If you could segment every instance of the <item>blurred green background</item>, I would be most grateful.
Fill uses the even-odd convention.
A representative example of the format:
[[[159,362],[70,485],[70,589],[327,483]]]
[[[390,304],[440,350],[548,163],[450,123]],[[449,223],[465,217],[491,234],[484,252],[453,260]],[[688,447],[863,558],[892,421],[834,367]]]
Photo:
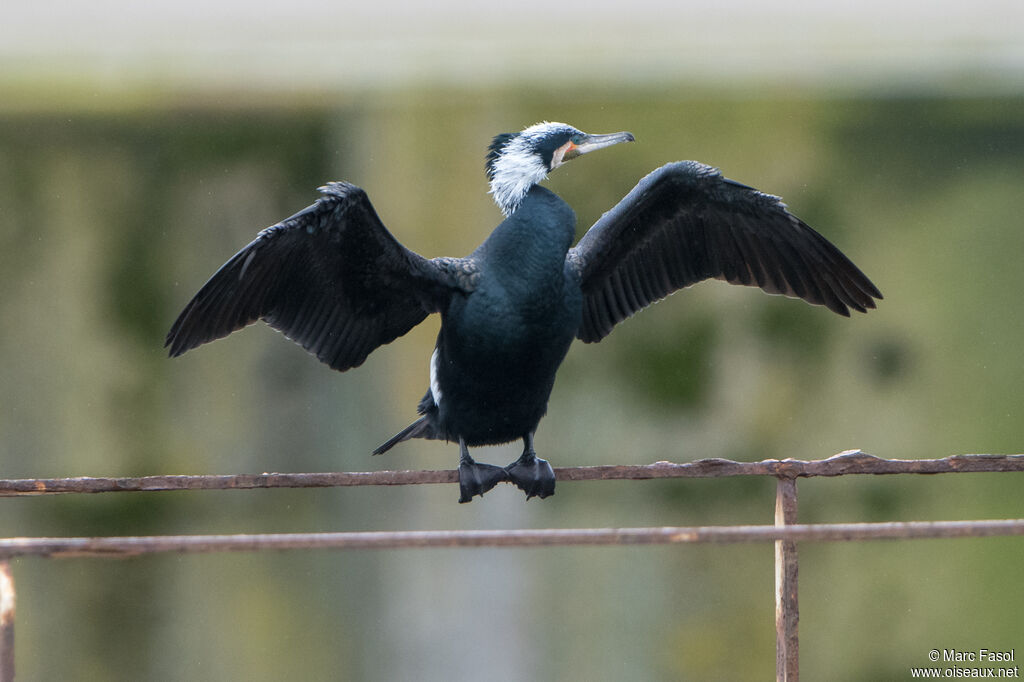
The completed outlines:
[[[549,118],[593,132],[631,130],[639,140],[560,168],[548,184],[577,210],[580,233],[649,171],[689,157],[720,167],[729,177],[778,195],[861,266],[887,296],[877,311],[847,320],[803,303],[713,282],[687,289],[623,324],[603,343],[572,348],[537,436],[538,453],[560,466],[698,459],[822,458],[853,447],[890,459],[1020,451],[1024,434],[1021,188],[1024,172],[1024,13],[1015,2],[938,10],[925,3],[826,8],[730,1],[714,8],[679,3],[524,3],[507,9],[449,2],[427,9],[388,2],[362,7],[305,0],[287,5],[103,1],[87,6],[15,2],[0,32],[0,459],[4,477],[454,468],[457,447],[416,441],[372,460],[368,452],[414,417],[438,323],[435,317],[345,375],[334,373],[262,324],[170,361],[161,345],[170,322],[207,277],[260,229],[309,204],[326,180],[345,179],[365,188],[385,223],[404,244],[427,257],[469,253],[499,220],[481,168],[490,137]],[[333,552],[17,561],[17,663],[22,679],[711,680],[770,679],[774,663],[772,546]],[[455,486],[69,496],[1,501],[0,536],[242,533],[311,531],[760,524],[772,522],[774,481],[739,479],[568,483],[542,503],[504,486],[469,505],[458,505]],[[905,680],[932,648],[1024,649],[1023,545],[1017,538],[801,545],[801,662],[805,680]],[[800,481],[801,522],[1024,518],[1018,474],[847,479]],[[475,452],[484,462],[505,463],[519,454],[517,445]]]

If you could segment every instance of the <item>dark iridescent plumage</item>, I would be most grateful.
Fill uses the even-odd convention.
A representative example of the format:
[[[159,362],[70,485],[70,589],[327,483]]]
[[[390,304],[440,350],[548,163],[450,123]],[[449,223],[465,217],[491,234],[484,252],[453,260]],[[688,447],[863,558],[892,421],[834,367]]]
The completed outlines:
[[[722,177],[715,169],[692,161],[669,164],[649,174],[571,248],[576,216],[563,200],[537,184],[553,169],[580,154],[634,139],[627,133],[593,137],[564,124],[546,123],[494,138],[486,161],[493,195],[507,217],[467,258],[424,258],[404,248],[383,226],[363,190],[346,183],[330,183],[317,203],[265,231],[220,268],[181,313],[165,340],[172,357],[262,319],[341,372],[361,364],[372,350],[404,334],[431,313],[441,313],[442,325],[430,364],[430,388],[419,405],[420,419],[376,449],[376,455],[409,438],[443,439],[460,442],[460,501],[466,502],[502,481],[510,481],[532,496],[546,497],[555,491],[551,466],[533,453],[533,434],[546,409],[556,373],[573,339],[598,342],[620,321],[680,288],[712,277],[802,299],[844,315],[873,308],[881,293],[839,250],[792,214],[779,199]],[[505,468],[473,462],[467,446],[509,442],[522,438],[524,455]]]

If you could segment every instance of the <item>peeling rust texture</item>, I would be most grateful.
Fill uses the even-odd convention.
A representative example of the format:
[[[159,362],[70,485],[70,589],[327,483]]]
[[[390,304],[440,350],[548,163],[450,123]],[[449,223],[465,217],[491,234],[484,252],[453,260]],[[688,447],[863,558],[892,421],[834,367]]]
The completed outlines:
[[[401,485],[457,482],[458,476],[455,470],[399,471],[308,473],[274,473],[227,475],[164,475],[129,478],[82,477],[45,479],[14,479],[0,480],[0,497],[51,494],[156,491],[193,490],[210,490],[339,487],[365,485]]]
[[[21,556],[39,556],[57,558],[86,557],[130,557],[143,554],[314,549],[389,549],[412,548],[531,547],[582,545],[603,546],[799,541],[833,541],[1003,536],[1024,534],[1024,519],[1010,520],[958,521],[794,525],[616,528],[435,531],[393,531],[275,534],[109,537],[29,537],[0,539],[0,560]]]
[[[713,478],[735,476],[771,476],[788,478],[861,474],[922,474],[1024,471],[1024,454],[1004,455],[973,454],[952,456],[940,459],[888,460],[852,449],[826,459],[809,461],[792,459],[745,462],[713,458],[684,463],[661,461],[645,465],[614,465],[555,468],[556,478],[560,481],[607,480],[640,480],[670,478]],[[132,478],[111,478],[89,477],[42,479],[0,479],[0,497],[48,494],[191,490],[338,487],[369,485],[398,485],[455,483],[458,479],[456,470],[428,470],[424,471],[393,471],[314,473],[276,473],[225,475],[163,475]]]

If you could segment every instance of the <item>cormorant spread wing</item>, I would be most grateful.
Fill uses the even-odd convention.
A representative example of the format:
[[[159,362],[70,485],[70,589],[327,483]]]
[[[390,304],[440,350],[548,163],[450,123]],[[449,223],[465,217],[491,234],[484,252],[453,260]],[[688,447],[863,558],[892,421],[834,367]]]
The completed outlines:
[[[723,177],[716,169],[690,160],[666,165],[650,173],[612,209],[603,215],[568,253],[580,277],[584,300],[583,320],[577,335],[583,342],[599,342],[619,322],[674,291],[711,277],[732,283],[759,287],[769,293],[798,297],[848,317],[850,308],[864,313],[883,297],[869,279],[831,243],[789,212],[780,199]]]
[[[409,438],[442,439],[459,443],[460,502],[467,502],[507,480],[533,498],[554,494],[556,478],[550,463],[536,456],[534,434],[546,410],[556,373],[574,338],[598,342],[623,319],[680,288],[712,277],[802,299],[845,315],[875,307],[880,291],[834,246],[793,215],[779,199],[722,177],[717,170],[692,161],[669,164],[651,173],[569,249],[575,230],[575,215],[565,202],[539,185],[552,169],[589,152],[635,139],[628,131],[593,136],[563,123],[546,122],[494,138],[486,164],[492,194],[506,218],[469,257],[425,259],[402,246],[384,227],[363,190],[346,183],[330,183],[315,204],[263,232],[219,269],[181,313],[165,339],[172,357],[262,319],[336,370],[359,366],[374,349],[404,334],[432,312],[442,312],[441,329],[430,363],[430,387],[419,406],[419,418],[375,450],[376,455]],[[506,468],[474,461],[467,448],[516,441],[523,440],[523,454]]]
[[[360,365],[372,350],[403,335],[431,313],[440,310],[453,290],[466,290],[472,283],[472,264],[462,259],[426,259],[402,246],[384,227],[364,191],[352,184],[337,182],[319,188],[323,195],[312,205],[262,232],[217,271],[182,311],[165,338],[171,356],[177,356],[192,348],[227,335],[261,318],[331,367],[341,371]]]

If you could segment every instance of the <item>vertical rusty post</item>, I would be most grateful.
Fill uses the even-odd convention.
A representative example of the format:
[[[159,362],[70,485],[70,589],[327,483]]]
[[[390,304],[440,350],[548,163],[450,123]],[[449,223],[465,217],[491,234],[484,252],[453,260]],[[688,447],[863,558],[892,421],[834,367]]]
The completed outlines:
[[[15,673],[14,638],[15,594],[13,578],[9,561],[0,561],[0,682],[13,682]]]
[[[799,620],[798,597],[798,562],[796,541],[775,541],[775,565],[776,643],[776,672],[777,682],[799,682],[799,669],[798,624]],[[775,525],[779,527],[797,523],[797,497],[796,478],[780,476],[777,480],[777,490],[775,516]]]

